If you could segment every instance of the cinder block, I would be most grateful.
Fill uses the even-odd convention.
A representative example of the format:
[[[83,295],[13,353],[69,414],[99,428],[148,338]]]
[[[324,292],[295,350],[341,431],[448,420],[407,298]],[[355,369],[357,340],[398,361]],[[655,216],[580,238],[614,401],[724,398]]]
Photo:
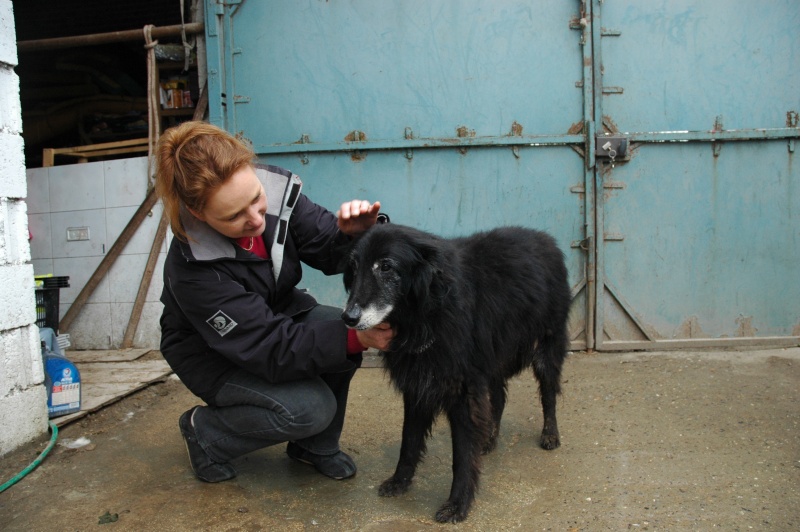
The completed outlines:
[[[12,4],[12,0],[0,0],[0,62],[13,66],[17,66],[18,62],[15,27],[15,23]]]
[[[0,131],[0,197],[20,199],[25,198],[27,194],[27,184],[24,161],[24,145],[23,138],[18,134],[9,133]]]
[[[0,64],[0,129],[13,134],[21,134],[22,130],[21,106],[19,94],[19,80],[17,75],[10,67]]]
[[[26,389],[43,383],[44,379],[43,363],[41,356],[40,340],[38,327],[31,325],[24,327],[0,332],[0,380],[0,390]]]
[[[30,248],[28,237],[28,228],[27,207],[23,199],[13,200],[0,199],[0,264],[21,264],[31,261]]]
[[[0,308],[4,309],[0,314],[0,331],[13,329],[33,324],[36,318],[35,307],[34,277],[32,264],[6,264],[0,266]]]
[[[8,202],[5,198],[0,198],[0,265],[4,265],[11,264],[10,258],[12,246],[12,239],[8,232],[8,227],[10,224],[10,220],[8,220]]]
[[[0,457],[28,442],[45,434],[48,429],[48,419],[46,393],[44,385],[37,386],[22,390],[14,389],[4,395],[0,395],[0,425],[3,429],[0,433]]]
[[[29,237],[27,211],[27,203],[22,199],[13,200],[8,202],[8,214],[9,224],[7,228],[7,238],[10,237],[12,244],[10,258],[9,262],[15,264],[28,263],[31,259]]]
[[[29,374],[28,373],[30,385],[38,385],[44,383],[44,365],[41,356],[41,340],[38,326],[32,325],[20,328],[21,340],[21,348],[23,353],[30,353],[28,368]]]

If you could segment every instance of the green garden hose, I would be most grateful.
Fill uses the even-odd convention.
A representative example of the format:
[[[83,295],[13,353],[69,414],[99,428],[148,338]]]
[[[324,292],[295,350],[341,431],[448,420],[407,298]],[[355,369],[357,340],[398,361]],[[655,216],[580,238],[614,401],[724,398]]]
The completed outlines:
[[[58,427],[51,421],[49,421],[49,428],[52,434],[48,445],[33,462],[22,471],[5,483],[0,486],[0,494],[4,491],[26,476],[31,471],[39,465],[44,459],[53,447],[56,441],[58,433]]]

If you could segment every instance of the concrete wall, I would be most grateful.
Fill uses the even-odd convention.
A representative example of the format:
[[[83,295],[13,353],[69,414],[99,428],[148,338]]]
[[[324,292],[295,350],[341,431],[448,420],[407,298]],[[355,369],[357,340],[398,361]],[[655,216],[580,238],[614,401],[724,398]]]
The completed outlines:
[[[34,273],[31,261],[26,214],[26,189],[18,76],[13,70],[17,63],[16,42],[12,4],[10,0],[0,0],[0,306],[3,310],[0,314],[0,457],[46,431],[48,416],[38,329],[35,325]]]
[[[110,161],[93,162],[27,170],[28,201],[28,219],[32,235],[31,246],[32,262],[36,275],[50,274],[69,277],[70,287],[60,289],[60,314],[62,318],[146,197],[148,168],[146,156]],[[121,346],[162,211],[159,202],[136,232],[88,300],[69,329],[71,349],[115,349]],[[162,244],[137,331],[134,337],[134,347],[158,349],[160,338],[159,319],[162,307],[159,301],[162,285],[162,271],[167,245]],[[85,228],[87,239],[75,240],[67,235],[69,229]]]

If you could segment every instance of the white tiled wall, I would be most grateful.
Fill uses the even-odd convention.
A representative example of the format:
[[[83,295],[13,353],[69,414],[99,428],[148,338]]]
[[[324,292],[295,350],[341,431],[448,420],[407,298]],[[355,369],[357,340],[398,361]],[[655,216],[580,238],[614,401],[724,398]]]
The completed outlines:
[[[31,169],[27,171],[29,227],[33,237],[31,241],[31,257],[35,273],[69,277],[70,287],[60,289],[60,318],[64,315],[126,226],[146,196],[148,181],[147,157]],[[120,347],[155,235],[162,209],[159,202],[141,225],[86,303],[68,331],[75,349],[110,349]],[[161,246],[158,264],[153,275],[142,317],[134,339],[134,347],[157,348],[160,340],[158,321],[161,310],[159,299],[162,286],[161,270],[166,250],[166,242]],[[67,241],[67,229],[73,227],[89,227],[89,240]]]

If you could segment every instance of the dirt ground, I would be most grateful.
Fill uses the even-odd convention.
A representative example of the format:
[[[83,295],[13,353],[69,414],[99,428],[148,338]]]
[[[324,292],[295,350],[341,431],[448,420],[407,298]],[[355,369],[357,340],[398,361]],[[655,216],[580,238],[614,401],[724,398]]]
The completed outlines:
[[[458,525],[440,525],[433,520],[434,512],[447,497],[451,479],[449,430],[444,418],[436,425],[426,457],[408,494],[397,498],[380,498],[376,487],[393,472],[399,450],[402,404],[379,368],[361,369],[353,383],[342,446],[360,466],[357,477],[346,481],[332,481],[285,457],[283,444],[237,459],[238,478],[221,484],[205,484],[192,477],[177,424],[179,415],[197,402],[173,376],[59,430],[58,444],[40,466],[0,495],[0,529],[9,531],[160,530],[416,531],[429,529],[598,531],[611,530],[800,530],[800,348],[761,351],[711,351],[683,353],[574,354],[567,361],[558,413],[563,446],[549,453],[536,446],[542,420],[533,377],[527,374],[511,381],[509,401],[496,452],[485,458],[480,490],[468,520]],[[50,439],[46,435],[0,460],[0,482],[5,482],[32,462]]]

